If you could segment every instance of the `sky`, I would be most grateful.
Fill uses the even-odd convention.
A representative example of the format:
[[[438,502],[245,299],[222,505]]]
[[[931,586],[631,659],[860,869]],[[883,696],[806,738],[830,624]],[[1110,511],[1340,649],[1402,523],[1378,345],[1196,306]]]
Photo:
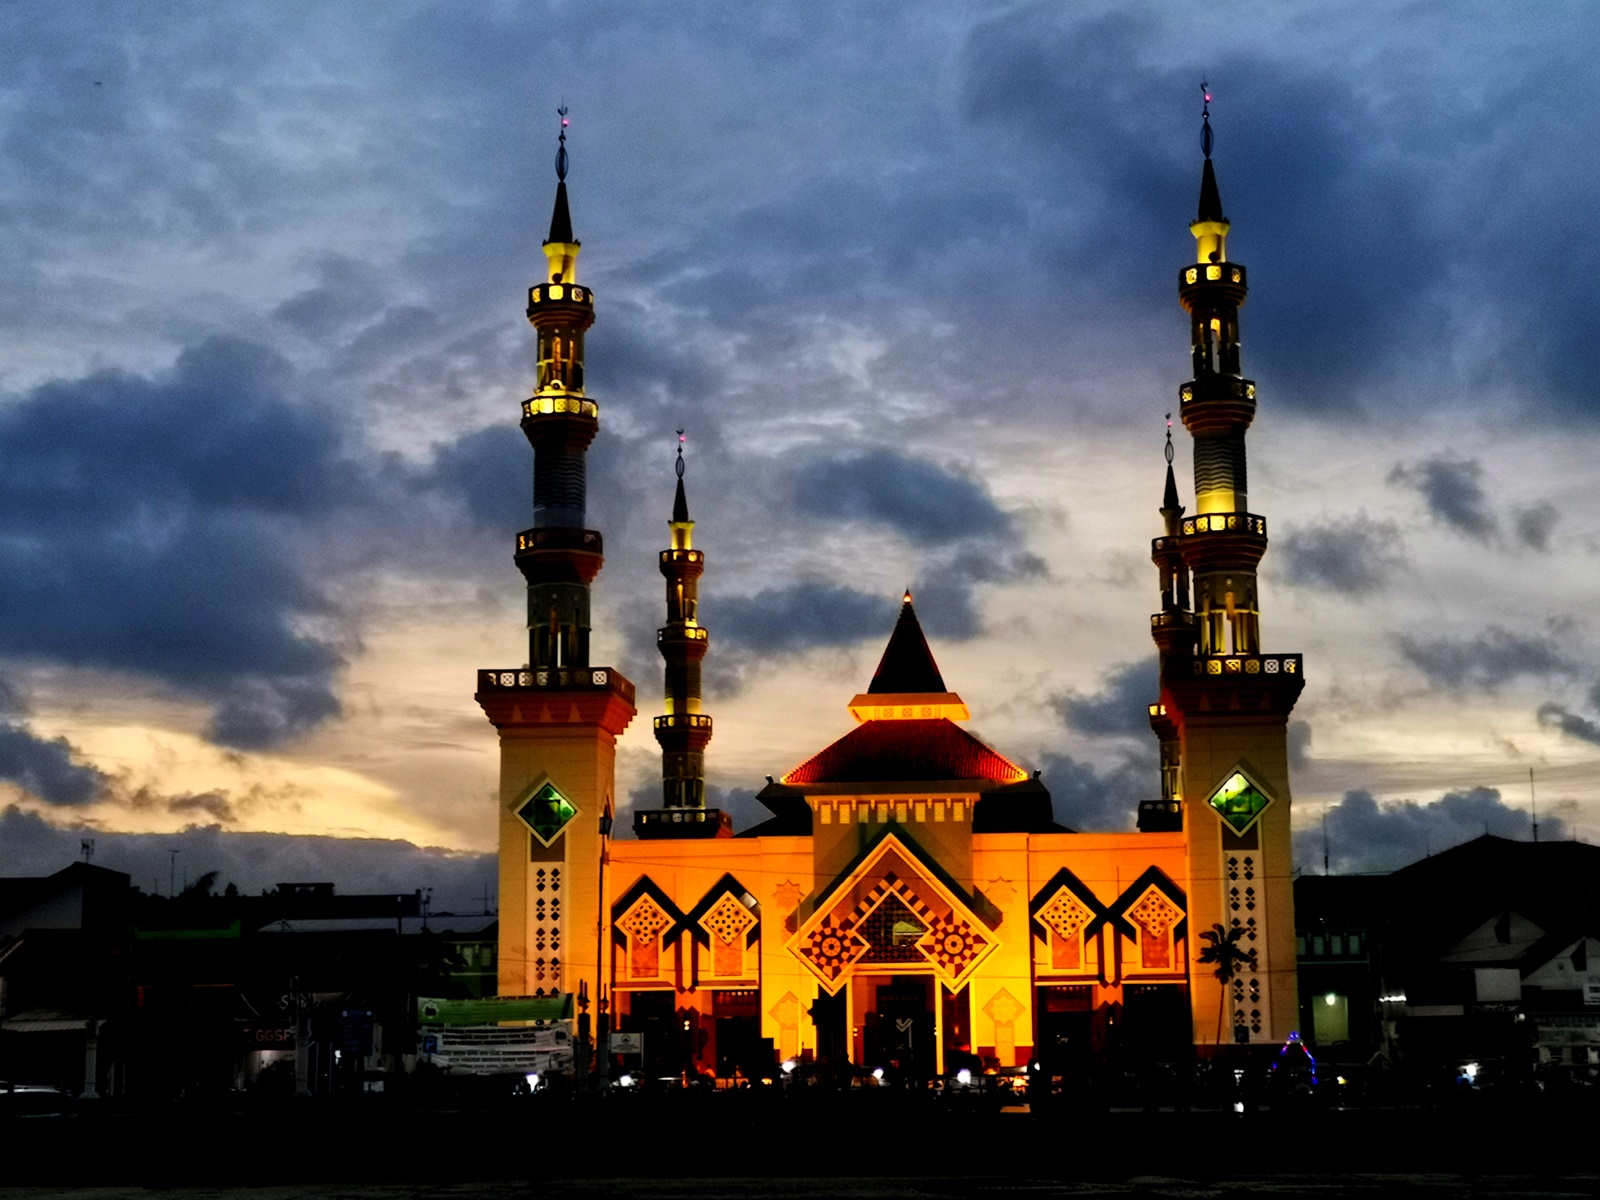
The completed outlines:
[[[641,714],[619,742],[618,795],[654,804],[661,666],[654,650],[677,426],[688,430],[687,487],[703,550],[711,793],[746,828],[762,815],[752,793],[846,731],[909,585],[947,683],[969,703],[974,733],[1045,778],[1061,821],[1080,829],[1123,829],[1159,784],[1144,707],[1156,694],[1151,641],[1164,419],[1187,372],[1187,324],[1175,295],[1198,195],[1200,81],[1210,82],[1220,192],[1253,287],[1242,317],[1245,372],[1259,383],[1249,494],[1272,539],[1261,577],[1264,649],[1304,653],[1307,685],[1290,727],[1297,853],[1306,870],[1385,870],[1485,832],[1528,838],[1535,794],[1542,837],[1600,838],[1600,506],[1594,503],[1600,344],[1589,319],[1599,262],[1600,24],[1586,3],[858,4],[854,3],[42,3],[0,7],[0,552],[0,874],[46,874],[82,851],[155,891],[210,869],[248,889],[323,877],[347,890],[431,887],[459,907],[491,887],[497,742],[473,699],[474,671],[527,658],[513,534],[531,523],[531,454],[515,423],[533,381],[534,337],[521,314],[553,202],[556,106],[570,105],[571,205],[597,310],[586,376],[603,424],[590,456],[590,518],[608,547],[595,595],[594,655],[638,684]],[[1188,440],[1179,429],[1179,487],[1191,491]]]

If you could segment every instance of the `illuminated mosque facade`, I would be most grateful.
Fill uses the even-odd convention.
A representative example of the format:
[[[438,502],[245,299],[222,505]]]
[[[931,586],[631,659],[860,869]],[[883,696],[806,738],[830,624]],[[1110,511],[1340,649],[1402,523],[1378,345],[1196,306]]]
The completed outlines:
[[[595,319],[594,294],[581,280],[567,193],[564,130],[544,277],[529,288],[527,315],[537,334],[538,381],[520,422],[534,452],[534,525],[517,535],[516,562],[528,584],[528,665],[479,671],[477,698],[499,733],[499,990],[502,997],[584,993],[613,1030],[638,1032],[656,1064],[729,1073],[786,1060],[947,1073],[961,1066],[1011,1068],[1050,1054],[1163,1058],[1228,1043],[1281,1044],[1298,1025],[1286,723],[1304,682],[1300,656],[1262,651],[1256,571],[1267,545],[1265,520],[1247,504],[1245,433],[1256,411],[1256,385],[1242,374],[1238,316],[1248,285],[1244,266],[1230,259],[1206,118],[1195,261],[1179,271],[1179,300],[1191,319],[1193,367],[1177,408],[1193,444],[1194,512],[1179,501],[1170,430],[1160,532],[1151,545],[1161,599],[1150,625],[1160,664],[1160,690],[1147,706],[1162,765],[1133,832],[1078,834],[1055,823],[1043,783],[962,728],[969,709],[942,676],[907,595],[872,680],[848,702],[849,730],[758,793],[771,818],[746,831],[706,803],[705,758],[714,723],[701,704],[701,665],[710,643],[696,597],[706,558],[694,545],[680,449],[669,545],[660,552],[666,615],[656,640],[665,664],[665,710],[652,717],[662,756],[661,806],[634,813],[634,839],[613,839],[615,740],[637,715],[634,683],[590,659],[590,589],[603,563],[602,533],[585,526],[585,453],[599,429],[599,406],[584,393],[585,334]],[[1239,965],[1226,981],[1212,968],[1219,939]]]

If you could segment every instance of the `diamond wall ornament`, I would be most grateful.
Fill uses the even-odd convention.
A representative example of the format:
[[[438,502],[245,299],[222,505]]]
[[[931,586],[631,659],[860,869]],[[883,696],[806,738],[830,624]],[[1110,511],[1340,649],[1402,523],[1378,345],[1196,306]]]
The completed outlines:
[[[1235,770],[1209,798],[1209,803],[1234,832],[1242,835],[1271,803],[1271,799],[1267,796],[1241,772]]]
[[[543,845],[549,846],[578,812],[577,807],[551,783],[545,782],[517,811],[517,815],[526,823]]]

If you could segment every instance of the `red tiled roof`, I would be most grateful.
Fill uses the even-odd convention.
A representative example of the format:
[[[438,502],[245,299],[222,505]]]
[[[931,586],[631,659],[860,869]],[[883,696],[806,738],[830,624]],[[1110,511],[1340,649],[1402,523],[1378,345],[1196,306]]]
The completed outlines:
[[[921,720],[869,720],[785,775],[782,782],[792,785],[824,783],[913,781],[934,782],[975,779],[1009,783],[1027,779],[1027,773],[945,718]]]

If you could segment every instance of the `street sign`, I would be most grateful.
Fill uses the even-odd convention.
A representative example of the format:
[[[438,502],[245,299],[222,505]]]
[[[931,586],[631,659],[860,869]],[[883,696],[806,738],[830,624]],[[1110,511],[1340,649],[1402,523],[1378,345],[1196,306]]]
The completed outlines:
[[[543,997],[493,997],[460,1000],[429,998],[418,998],[418,1023],[430,1025],[484,1025],[512,1021],[549,1021],[570,1019],[572,1015],[572,998],[569,993]]]

